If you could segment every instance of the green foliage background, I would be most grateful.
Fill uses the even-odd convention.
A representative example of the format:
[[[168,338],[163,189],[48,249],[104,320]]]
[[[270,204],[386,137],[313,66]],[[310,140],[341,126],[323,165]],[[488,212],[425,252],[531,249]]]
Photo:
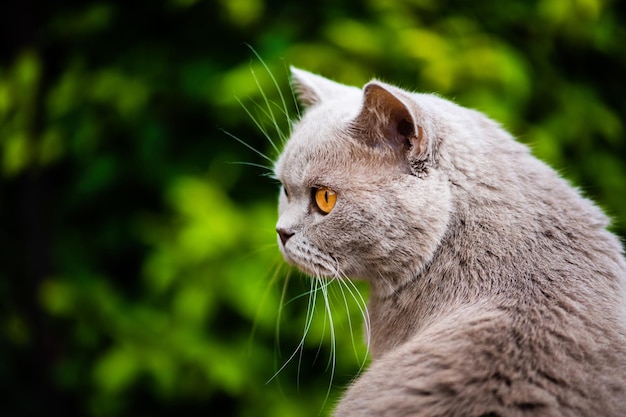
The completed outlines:
[[[299,350],[307,319],[309,280],[295,274],[288,280],[274,238],[276,187],[264,168],[244,164],[271,164],[224,132],[230,133],[271,158],[277,154],[238,100],[277,138],[264,113],[264,91],[269,101],[281,102],[272,78],[247,44],[262,57],[288,101],[291,118],[298,114],[288,86],[288,65],[295,65],[358,86],[375,76],[411,89],[434,92],[491,115],[603,206],[615,220],[614,231],[626,237],[626,184],[624,123],[626,112],[626,18],[622,4],[608,0],[441,0],[323,0],[309,3],[280,0],[21,1],[0,6],[0,305],[0,416],[120,416],[133,415],[314,416],[327,414],[336,397],[357,372],[364,359],[358,306],[335,288],[331,293],[335,334],[330,333],[330,318],[319,297],[308,336]],[[288,122],[271,103],[284,130]]]

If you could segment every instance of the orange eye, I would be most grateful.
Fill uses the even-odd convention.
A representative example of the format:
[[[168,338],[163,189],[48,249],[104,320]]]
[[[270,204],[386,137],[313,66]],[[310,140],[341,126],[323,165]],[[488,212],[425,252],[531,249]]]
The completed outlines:
[[[322,213],[327,214],[331,212],[334,207],[336,202],[337,196],[335,192],[327,188],[319,188],[315,190],[315,202],[317,206]]]

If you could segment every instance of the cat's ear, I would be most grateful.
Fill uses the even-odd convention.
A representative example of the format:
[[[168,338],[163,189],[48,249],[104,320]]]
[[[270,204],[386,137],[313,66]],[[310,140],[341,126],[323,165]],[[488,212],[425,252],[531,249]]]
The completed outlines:
[[[363,93],[363,105],[359,114],[353,123],[353,127],[359,137],[370,145],[376,147],[382,146],[389,147],[407,159],[415,175],[424,168],[430,156],[429,151],[429,139],[423,126],[418,122],[419,111],[409,95],[396,88],[376,81],[372,81],[364,86]]]
[[[358,89],[335,82],[323,77],[291,66],[290,68],[292,76],[292,85],[297,96],[300,102],[307,108],[328,100],[340,97],[348,93],[354,94]]]

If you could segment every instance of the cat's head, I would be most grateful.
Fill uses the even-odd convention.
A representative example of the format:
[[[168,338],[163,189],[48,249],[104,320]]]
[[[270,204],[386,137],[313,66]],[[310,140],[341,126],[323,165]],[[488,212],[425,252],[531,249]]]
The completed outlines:
[[[294,87],[301,101],[307,108],[301,120],[296,123],[291,136],[275,165],[275,173],[283,186],[279,197],[278,243],[284,259],[312,276],[347,277],[366,279],[382,291],[388,292],[416,276],[433,255],[446,230],[452,208],[449,180],[439,166],[439,149],[441,140],[435,107],[439,106],[441,99],[431,96],[413,94],[378,81],[372,81],[362,89],[342,85],[316,75],[292,68]]]

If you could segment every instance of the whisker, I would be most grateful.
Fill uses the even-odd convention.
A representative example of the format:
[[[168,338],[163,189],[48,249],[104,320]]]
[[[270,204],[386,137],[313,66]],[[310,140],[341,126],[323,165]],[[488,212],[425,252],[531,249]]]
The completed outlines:
[[[257,330],[259,319],[262,309],[264,303],[268,296],[269,292],[281,275],[282,270],[284,265],[280,260],[277,260],[272,267],[274,271],[272,275],[267,284],[260,301],[256,309],[255,317],[252,328],[250,334],[248,344],[250,351],[252,348],[252,343]]]
[[[274,121],[275,123],[275,116],[265,108],[255,101],[251,101],[255,106],[265,117]],[[265,99],[267,106],[271,105],[275,106],[280,113],[284,116],[287,121],[290,121],[290,117],[288,113],[285,113],[285,110],[281,108],[278,104],[271,100]],[[287,138],[282,129],[278,129],[277,133],[280,139],[282,144],[284,144]]]
[[[350,309],[348,303],[345,292],[343,287],[348,284],[343,283],[341,279],[338,279],[339,288],[343,299],[347,317],[350,334],[352,335],[351,339],[354,353],[355,353],[355,357],[358,357],[357,349],[354,336],[353,337],[354,331],[352,324],[352,321],[350,313]],[[353,297],[355,296],[350,293]]]
[[[251,72],[257,86],[265,103],[267,110],[269,114],[268,116],[272,123],[276,132],[280,137],[284,137],[284,133],[278,124],[277,120],[272,110],[272,107],[269,100],[267,96],[263,90],[254,70],[251,67]],[[278,149],[272,140],[267,136],[275,150],[278,152],[280,151]],[[279,89],[279,93],[282,99],[282,94]]]
[[[239,138],[235,135],[223,129],[219,129],[223,132],[230,137],[234,139],[240,143],[260,156],[265,159],[272,163],[274,162],[272,159],[252,146],[247,143],[243,140]]]
[[[314,304],[316,303],[316,295],[317,291],[313,289],[313,282],[311,282],[311,289],[309,292],[310,295],[307,308],[307,312],[305,320],[305,325],[303,335],[294,351],[290,356],[284,363],[266,383],[267,385],[278,376],[300,351],[304,349],[304,344],[312,323],[313,319]]]
[[[340,282],[343,283],[351,295],[360,311],[364,321],[366,344],[366,352],[360,367],[359,373],[363,370],[366,364],[371,342],[371,324],[369,312],[366,301],[364,299],[361,293],[352,280],[343,275],[344,279],[340,279]]]
[[[324,343],[324,337],[326,333],[327,316],[326,309],[324,309],[324,319],[323,323],[322,334],[319,340],[318,347],[314,358],[312,363],[316,363],[321,353]],[[315,278],[311,278],[316,281],[316,290],[324,292],[324,289],[322,289],[323,279],[317,275]]]
[[[281,100],[284,109],[284,113],[288,118],[288,109],[284,97],[277,81],[273,74],[265,62],[262,58],[251,45],[247,45],[261,63],[269,75],[272,80]]]
[[[332,311],[330,305],[327,288],[334,279],[332,278],[327,285],[322,287],[322,294],[324,299],[325,311],[326,311],[325,318],[325,324],[327,316],[328,318],[330,330],[331,342],[331,351],[328,364],[331,368],[331,374],[329,383],[325,398],[323,404],[325,405],[329,398],[334,378],[336,366],[336,337],[334,328],[334,324],[332,315]]]
[[[284,304],[284,300],[286,296],[288,286],[291,276],[291,270],[289,270],[285,277],[279,303],[279,307],[277,315],[276,324],[276,328],[275,343],[277,347],[279,356],[281,354],[280,341],[280,326]]]
[[[311,288],[309,300],[309,304],[307,307],[307,314],[306,319],[307,325],[301,342],[301,346],[298,364],[297,379],[297,388],[299,391],[300,381],[300,375],[302,363],[302,359],[304,351],[304,342],[313,321],[313,319],[317,302],[317,294],[319,287],[319,280],[311,280]]]
[[[236,97],[236,99],[246,113],[256,126],[261,132],[266,139],[272,146],[277,153],[280,152],[278,148],[272,139],[269,133],[261,124],[257,119],[240,99]],[[258,104],[254,103],[256,104],[258,108]],[[276,122],[273,120],[274,124]],[[273,118],[273,115],[270,116]]]
[[[228,163],[235,165],[243,165],[250,166],[258,168],[261,168],[268,171],[273,171],[273,168],[266,165],[249,162],[239,161],[233,161]],[[269,174],[264,174],[267,175],[271,175],[271,173]]]
[[[315,288],[311,288],[311,290],[305,292],[295,296],[285,303],[285,307],[286,306],[293,302],[306,296],[311,296],[313,292],[317,292],[319,290],[316,285]]]
[[[293,89],[293,85],[291,82],[289,83],[291,96],[293,102],[295,106],[297,118],[300,119],[302,115],[301,116],[301,111],[299,103],[296,94],[294,87]],[[288,68],[287,67],[287,72],[289,72]]]

